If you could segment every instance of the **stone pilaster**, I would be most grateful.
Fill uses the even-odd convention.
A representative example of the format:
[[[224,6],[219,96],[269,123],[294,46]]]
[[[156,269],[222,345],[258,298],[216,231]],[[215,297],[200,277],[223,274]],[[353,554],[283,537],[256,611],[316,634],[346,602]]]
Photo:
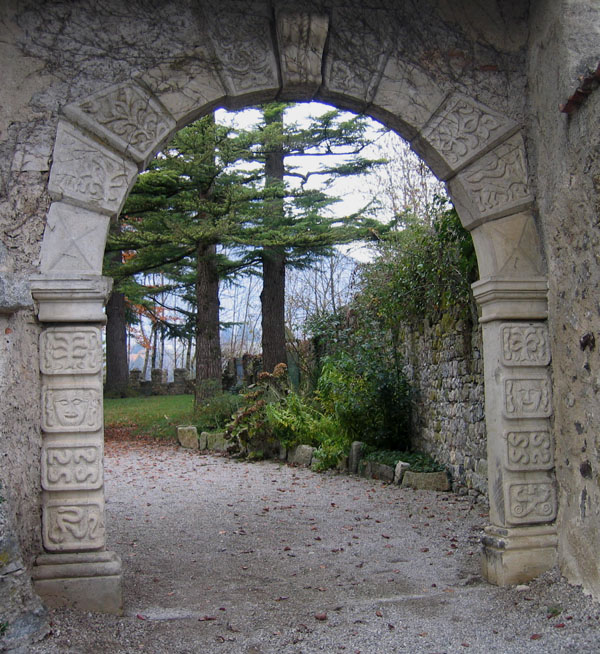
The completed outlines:
[[[40,368],[42,379],[42,540],[46,553],[37,559],[33,574],[35,589],[50,606],[70,605],[86,610],[121,614],[121,561],[115,553],[105,551],[105,533],[103,467],[103,434],[102,355],[101,327],[105,320],[103,308],[110,290],[109,279],[93,276],[80,276],[72,278],[40,277],[32,281],[32,292],[43,328],[40,338]]]
[[[474,292],[482,310],[485,375],[485,400],[488,443],[488,480],[491,523],[483,540],[483,575],[489,582],[504,585],[528,581],[555,564],[557,548],[555,521],[557,508],[553,437],[550,427],[552,409],[551,358],[546,321],[546,284],[544,279],[518,280],[504,280],[491,278],[474,284]]]

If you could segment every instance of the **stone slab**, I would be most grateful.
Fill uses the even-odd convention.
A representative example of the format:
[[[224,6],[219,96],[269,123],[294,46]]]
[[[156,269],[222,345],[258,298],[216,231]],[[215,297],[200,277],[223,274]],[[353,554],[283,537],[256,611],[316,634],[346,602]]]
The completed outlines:
[[[410,464],[400,461],[395,465],[394,478],[394,483],[400,485],[402,482],[406,471],[410,468]]]
[[[206,449],[213,451],[219,452],[223,452],[227,451],[229,443],[226,439],[224,433],[206,433]]]
[[[289,464],[293,464],[301,466],[305,466],[309,467],[311,464],[314,452],[316,448],[306,445],[300,445],[296,447],[288,450],[288,456],[287,460]]]
[[[364,448],[364,443],[359,441],[354,441],[351,445],[349,456],[349,463],[348,465],[350,474],[358,474],[358,467],[362,452]]]
[[[176,430],[177,434],[177,439],[180,445],[185,448],[192,449],[199,449],[199,441],[196,427],[192,425],[190,426],[177,426]]]
[[[450,485],[447,473],[445,471],[435,472],[416,472],[408,470],[404,474],[402,483],[402,487],[409,487],[418,490],[449,491]]]
[[[202,431],[198,439],[198,445],[200,450],[204,450],[208,449],[208,432]]]
[[[49,608],[62,607],[71,607],[78,610],[119,615],[123,614],[122,602],[121,575],[114,575],[103,577],[43,579],[34,581],[34,588]]]
[[[379,480],[390,483],[394,482],[394,467],[384,464],[372,461],[364,461],[359,465],[361,477],[362,476],[366,478]]]

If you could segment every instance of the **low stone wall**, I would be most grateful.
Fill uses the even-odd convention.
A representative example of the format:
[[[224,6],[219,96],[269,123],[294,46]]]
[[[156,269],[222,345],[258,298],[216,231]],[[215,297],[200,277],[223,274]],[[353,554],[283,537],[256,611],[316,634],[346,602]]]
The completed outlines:
[[[174,382],[167,382],[167,370],[158,368],[151,371],[151,381],[141,379],[142,371],[138,369],[131,370],[129,373],[129,390],[136,394],[143,395],[169,395],[194,394],[194,386],[188,370],[183,368],[176,368],[174,371]]]
[[[404,354],[407,362],[405,370],[413,390],[413,447],[428,453],[445,466],[451,474],[453,486],[457,490],[461,488],[472,489],[474,493],[487,493],[486,430],[484,416],[484,387],[481,330],[469,321],[446,314],[439,323],[432,325],[425,322],[417,329],[404,328],[403,332]]]

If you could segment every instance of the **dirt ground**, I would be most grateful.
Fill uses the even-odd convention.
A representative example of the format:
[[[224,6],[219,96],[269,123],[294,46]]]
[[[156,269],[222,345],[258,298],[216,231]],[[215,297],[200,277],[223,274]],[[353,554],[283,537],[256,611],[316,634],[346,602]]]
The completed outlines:
[[[152,654],[226,653],[231,654],[307,654],[318,652],[353,654],[488,652],[600,652],[600,607],[552,571],[523,588],[495,588],[479,577],[479,539],[488,509],[468,496],[411,490],[346,475],[320,474],[274,462],[246,463],[157,443],[109,440],[105,448],[108,547],[122,556],[124,576],[124,616],[118,617],[60,609],[51,612],[51,634],[30,650],[31,654],[126,654],[144,652]]]

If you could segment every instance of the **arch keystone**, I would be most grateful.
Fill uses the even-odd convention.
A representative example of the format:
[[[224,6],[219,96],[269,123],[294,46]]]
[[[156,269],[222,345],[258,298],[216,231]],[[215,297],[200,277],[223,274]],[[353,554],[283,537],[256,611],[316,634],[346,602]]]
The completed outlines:
[[[274,52],[275,48],[271,36],[271,9],[268,3],[263,1],[252,4],[252,10],[248,9],[248,3],[240,0],[218,1],[206,2],[205,14],[208,25],[208,32],[216,57],[216,64],[219,75],[227,93],[227,105],[231,108],[242,107],[251,102],[258,103],[270,101],[276,97],[280,89],[278,64]]]
[[[329,26],[329,19],[327,15],[313,14],[306,12],[299,13],[287,11],[277,14],[277,38],[279,50],[282,85],[281,98],[300,99],[311,100],[322,83],[322,59]]]

